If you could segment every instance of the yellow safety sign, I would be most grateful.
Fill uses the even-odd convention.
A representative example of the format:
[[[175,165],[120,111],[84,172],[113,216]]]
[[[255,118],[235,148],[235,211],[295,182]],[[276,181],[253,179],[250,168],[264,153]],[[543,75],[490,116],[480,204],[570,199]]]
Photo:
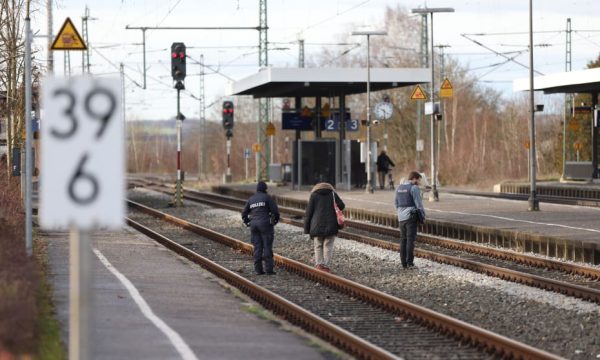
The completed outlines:
[[[448,79],[446,78],[445,78],[440,87],[440,97],[443,98],[452,97],[453,95],[453,89],[452,85]]]
[[[419,85],[416,85],[416,86],[411,95],[410,99],[413,100],[427,100],[427,96],[424,91],[423,91]]]
[[[57,36],[54,40],[51,47],[52,50],[87,50],[87,46],[73,24],[70,18],[67,17],[59,32]]]
[[[261,151],[261,145],[257,143],[256,143],[252,145],[252,149],[254,153],[257,153]]]
[[[530,148],[530,141],[528,140],[527,139],[524,143],[524,145],[525,149],[529,150]]]
[[[269,122],[266,127],[266,135],[269,136],[274,136],[276,132],[275,126],[274,126],[272,122]]]

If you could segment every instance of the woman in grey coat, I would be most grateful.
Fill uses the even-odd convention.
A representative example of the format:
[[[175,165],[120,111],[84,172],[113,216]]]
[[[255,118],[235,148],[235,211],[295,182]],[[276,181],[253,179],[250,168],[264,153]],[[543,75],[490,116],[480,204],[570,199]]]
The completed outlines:
[[[314,242],[315,258],[315,265],[317,269],[330,272],[329,265],[333,252],[333,248],[335,237],[338,232],[338,225],[333,203],[335,201],[340,210],[344,209],[345,205],[335,191],[332,185],[328,183],[320,183],[315,185],[311,191],[311,195],[306,210],[304,220],[304,233],[309,235]]]

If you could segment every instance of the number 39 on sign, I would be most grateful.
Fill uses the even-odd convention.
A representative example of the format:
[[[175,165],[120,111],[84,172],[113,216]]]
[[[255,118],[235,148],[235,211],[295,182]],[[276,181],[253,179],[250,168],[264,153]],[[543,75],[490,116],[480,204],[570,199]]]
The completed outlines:
[[[124,144],[120,81],[116,79],[96,79],[89,77],[74,77],[70,78],[48,78],[43,82],[42,99],[44,114],[42,121],[40,215],[40,220],[42,228],[64,228],[75,226],[80,229],[91,229],[95,227],[119,228],[123,224],[124,210]]]

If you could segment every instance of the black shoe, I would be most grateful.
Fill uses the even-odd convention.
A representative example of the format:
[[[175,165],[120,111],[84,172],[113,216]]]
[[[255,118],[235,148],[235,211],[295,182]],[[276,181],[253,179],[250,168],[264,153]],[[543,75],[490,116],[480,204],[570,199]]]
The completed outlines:
[[[256,275],[263,275],[266,273],[263,271],[256,271],[256,273],[255,271]]]
[[[407,269],[409,267],[406,265],[402,265],[403,270],[404,269]]]
[[[265,273],[268,275],[274,275],[277,273],[273,271],[269,271]]]

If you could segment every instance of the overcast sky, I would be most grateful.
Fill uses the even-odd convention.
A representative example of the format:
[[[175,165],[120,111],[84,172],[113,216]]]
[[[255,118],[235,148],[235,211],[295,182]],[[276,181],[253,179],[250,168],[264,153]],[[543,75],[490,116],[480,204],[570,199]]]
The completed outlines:
[[[206,64],[218,70],[222,75],[214,73],[205,77],[206,102],[220,106],[228,79],[240,79],[258,71],[258,32],[254,30],[192,31],[168,30],[147,30],[147,89],[142,90],[142,34],[140,30],[126,30],[125,26],[217,26],[258,27],[258,0],[110,0],[98,1],[54,0],[54,29],[55,35],[67,16],[72,19],[79,31],[86,4],[90,8],[89,39],[92,73],[103,76],[118,76],[118,63],[125,64],[127,111],[127,119],[165,119],[175,117],[176,93],[171,85],[169,48],[172,42],[184,42],[188,48],[187,55],[198,60],[203,53]],[[481,34],[467,36],[498,52],[526,50],[528,43],[528,0],[430,0],[425,3],[429,7],[454,7],[455,13],[434,15],[434,44],[450,45],[446,53],[456,57],[485,83],[512,97],[512,80],[528,76],[528,69],[513,63],[495,66],[506,59],[470,41],[460,34]],[[386,6],[411,8],[424,7],[425,1],[412,0],[391,1],[383,0],[268,0],[268,15],[269,65],[276,67],[297,66],[298,48],[295,42],[300,35],[308,44],[336,42],[340,35],[357,26],[380,26]],[[535,69],[547,75],[565,70],[565,32],[567,17],[572,19],[572,70],[582,69],[600,53],[600,3],[596,0],[533,0],[534,44],[535,65]],[[198,66],[188,59],[186,88],[194,97],[199,95]],[[45,4],[32,17],[32,30],[39,36],[47,33]],[[187,95],[182,97],[182,112],[189,118],[198,118],[199,101]],[[40,50],[35,59],[46,66],[46,40],[37,36],[36,45]],[[71,74],[81,73],[81,53],[71,52]],[[64,73],[64,52],[55,52],[55,71],[58,76]],[[306,58],[318,52],[323,46],[306,45]],[[524,52],[514,60],[528,65],[528,52]],[[366,51],[364,46],[352,51]]]

